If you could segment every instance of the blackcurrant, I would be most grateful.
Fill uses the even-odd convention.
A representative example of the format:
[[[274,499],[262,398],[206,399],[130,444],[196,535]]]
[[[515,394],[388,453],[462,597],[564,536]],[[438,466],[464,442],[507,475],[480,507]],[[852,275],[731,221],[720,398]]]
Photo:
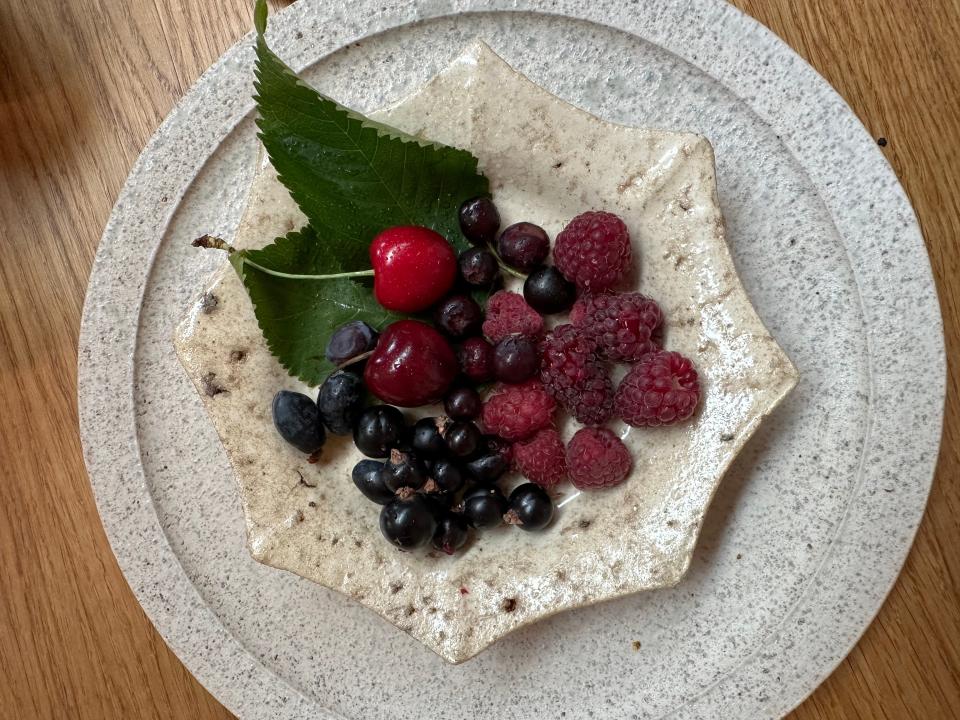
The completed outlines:
[[[544,489],[533,483],[525,483],[514,489],[509,497],[509,508],[505,518],[508,523],[515,525],[526,531],[534,531],[543,529],[551,522],[554,512],[554,505],[552,500]]]
[[[469,248],[460,254],[458,261],[460,275],[467,284],[476,287],[490,287],[499,275],[499,267],[493,254],[483,248]]]
[[[465,494],[463,500],[463,513],[469,524],[475,528],[482,529],[496,527],[501,523],[508,506],[508,502],[498,487],[490,485],[478,485]]]
[[[549,253],[550,243],[546,232],[539,226],[526,222],[520,222],[506,228],[498,239],[497,246],[501,259],[507,264],[524,272],[528,272],[543,263]]]
[[[433,547],[451,556],[466,543],[469,537],[469,525],[463,515],[459,513],[446,512],[439,519],[432,540]]]
[[[478,303],[470,295],[456,294],[445,299],[434,309],[434,323],[441,331],[454,338],[460,338],[479,333],[483,320],[483,312]]]
[[[392,491],[396,492],[405,487],[415,490],[420,489],[427,480],[427,471],[421,460],[411,453],[406,453],[395,449],[390,452],[389,458],[381,470],[382,480],[385,487]]]
[[[384,505],[393,500],[395,496],[394,492],[390,490],[384,485],[381,473],[383,463],[368,459],[363,459],[354,466],[351,474],[353,482],[363,495],[377,504]]]
[[[435,461],[433,468],[430,475],[434,482],[437,493],[452,495],[461,489],[464,482],[462,473],[460,469],[456,464],[449,460],[444,459],[440,459]]]
[[[465,469],[468,475],[477,482],[486,483],[492,483],[498,480],[509,468],[509,463],[504,456],[497,452],[489,452],[471,460],[465,464]]]
[[[447,427],[444,436],[449,453],[454,457],[463,459],[474,455],[482,445],[483,439],[482,433],[473,422],[465,421],[456,421]]]
[[[338,435],[349,435],[363,409],[364,399],[364,389],[362,379],[353,372],[339,370],[328,377],[320,387],[317,403],[323,422],[331,433]]]
[[[344,364],[360,355],[373,350],[377,343],[378,333],[369,325],[362,321],[352,321],[341,326],[334,331],[328,342],[324,356],[333,364],[338,366]]]
[[[443,455],[447,452],[447,446],[441,431],[448,423],[447,418],[433,417],[426,417],[417,421],[414,426],[412,432],[411,446],[417,453],[425,457],[437,457]]]
[[[482,401],[478,392],[470,387],[462,386],[453,389],[447,395],[444,401],[444,408],[447,415],[456,420],[465,420],[475,418],[480,412],[482,408]]]
[[[529,274],[523,285],[523,295],[527,303],[541,314],[552,314],[566,311],[572,306],[576,298],[576,289],[574,284],[570,282],[553,266],[542,266]]]
[[[316,404],[310,397],[296,392],[283,390],[276,394],[272,403],[272,412],[274,424],[281,437],[302,452],[309,454],[317,452],[324,445],[326,434],[321,419],[320,412]]]
[[[368,408],[361,413],[354,427],[353,438],[357,448],[366,456],[376,458],[385,458],[389,456],[391,449],[397,447],[405,442],[406,428],[404,417],[400,410],[392,406],[386,405],[375,405]]]
[[[489,382],[493,377],[493,358],[494,350],[492,345],[484,339],[479,337],[473,337],[464,341],[458,349],[458,359],[461,372],[472,381],[478,383]]]
[[[473,245],[482,246],[493,241],[500,224],[500,215],[492,200],[484,195],[466,200],[459,208],[459,221],[461,232]]]
[[[494,349],[493,364],[495,378],[507,383],[520,383],[532,377],[539,370],[540,358],[535,341],[525,336],[519,335],[510,335],[499,341]]]
[[[404,498],[398,497],[383,507],[380,516],[380,529],[385,538],[394,545],[402,549],[410,549],[422,546],[430,542],[437,524],[429,504],[421,495],[413,494]]]

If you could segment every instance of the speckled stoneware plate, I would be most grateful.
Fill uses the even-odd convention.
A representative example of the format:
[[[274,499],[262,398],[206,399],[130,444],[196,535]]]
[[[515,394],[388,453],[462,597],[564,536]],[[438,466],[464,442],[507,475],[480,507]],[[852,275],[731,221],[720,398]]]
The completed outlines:
[[[325,92],[363,111],[390,106],[434,77],[478,37],[535,84],[608,122],[703,134],[715,149],[717,188],[733,263],[761,321],[793,361],[803,380],[746,445],[720,485],[681,584],[566,612],[519,629],[463,665],[451,665],[359,604],[310,581],[256,563],[245,550],[246,531],[228,457],[170,343],[177,323],[222,259],[188,248],[198,229],[235,237],[258,166],[251,109],[249,40],[234,48],[204,76],[160,129],[131,174],[98,251],[85,310],[80,352],[81,422],[87,461],[102,517],[123,570],[148,614],[183,661],[226,705],[244,718],[311,717],[717,717],[777,717],[799,702],[837,664],[872,618],[900,568],[923,510],[939,440],[944,380],[942,331],[927,259],[909,203],[871,139],[833,91],[777,39],[731,7],[708,0],[632,3],[388,2],[299,3],[272,20],[271,44]],[[586,496],[563,510],[579,517]]]

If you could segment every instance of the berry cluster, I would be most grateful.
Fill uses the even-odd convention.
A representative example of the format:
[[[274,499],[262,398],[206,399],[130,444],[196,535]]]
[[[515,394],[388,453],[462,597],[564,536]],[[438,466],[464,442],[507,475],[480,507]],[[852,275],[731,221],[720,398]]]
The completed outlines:
[[[428,545],[451,555],[468,543],[472,531],[508,524],[535,531],[550,524],[556,508],[549,493],[567,478],[579,490],[617,486],[629,474],[633,459],[621,439],[602,425],[615,416],[636,427],[672,424],[691,417],[700,399],[698,376],[688,358],[661,349],[663,316],[656,302],[641,294],[612,291],[630,273],[633,261],[629,232],[621,219],[607,212],[587,212],[576,217],[555,238],[552,266],[546,263],[552,247],[546,231],[530,222],[515,223],[500,232],[500,213],[488,197],[465,201],[459,212],[461,231],[474,246],[457,256],[429,229],[412,227],[392,228],[378,235],[371,248],[377,297],[385,307],[411,312],[430,311],[431,323],[410,319],[395,321],[380,332],[358,320],[335,329],[326,348],[326,359],[338,368],[320,387],[316,401],[300,393],[280,391],[273,400],[273,418],[280,436],[314,460],[328,433],[351,436],[364,458],[352,470],[352,481],[364,496],[381,506],[380,529],[387,540],[402,550]],[[582,426],[565,445],[555,425],[558,409],[568,411]],[[401,408],[442,403],[444,413],[408,423]],[[523,295],[498,288],[502,268],[525,277]],[[511,469],[528,479],[507,495],[500,486]],[[617,388],[611,380],[610,364],[633,364]],[[569,311],[569,320],[548,330],[544,316]],[[484,310],[472,295],[478,289],[493,291]],[[364,405],[368,392],[386,404]],[[496,381],[484,401],[480,387]]]

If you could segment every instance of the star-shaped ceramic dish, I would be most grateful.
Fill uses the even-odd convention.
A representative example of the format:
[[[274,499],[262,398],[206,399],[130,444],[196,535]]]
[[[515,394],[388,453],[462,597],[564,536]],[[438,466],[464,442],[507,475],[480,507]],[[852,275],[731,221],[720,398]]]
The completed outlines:
[[[716,186],[713,151],[708,140],[695,134],[628,127],[607,123],[556,98],[517,73],[484,44],[477,41],[423,88],[374,117],[417,136],[469,149],[479,158],[505,223],[535,221],[554,236],[571,217],[587,209],[604,209],[622,216],[630,227],[637,264],[631,283],[660,302],[666,317],[665,345],[694,359],[700,373],[704,397],[694,421],[671,428],[641,429],[615,426],[636,458],[632,476],[618,488],[582,494],[566,486],[554,524],[544,533],[525,533],[506,528],[486,533],[457,556],[397,552],[378,535],[378,507],[365,499],[352,484],[349,471],[359,456],[349,439],[329,441],[320,464],[310,465],[274,433],[269,410],[273,394],[282,387],[309,391],[287,375],[266,348],[244,288],[230,266],[224,266],[180,324],[175,341],[179,357],[201,395],[234,469],[246,519],[249,551],[260,562],[299,574],[362,603],[451,662],[463,662],[515,629],[564,610],[679,582],[688,568],[704,515],[726,469],[759,425],[797,383],[797,371],[758,318],[737,276],[726,242]],[[268,164],[257,174],[235,245],[241,248],[262,246],[305,221]]]

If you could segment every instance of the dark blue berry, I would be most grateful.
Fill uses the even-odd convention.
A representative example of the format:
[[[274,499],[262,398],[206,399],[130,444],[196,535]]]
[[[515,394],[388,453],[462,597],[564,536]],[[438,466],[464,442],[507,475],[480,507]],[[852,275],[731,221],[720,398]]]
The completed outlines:
[[[323,422],[331,433],[338,435],[349,435],[363,409],[364,399],[364,389],[362,379],[357,375],[344,369],[330,375],[320,387],[317,403]]]
[[[468,420],[478,416],[482,408],[482,400],[478,392],[470,387],[463,386],[455,388],[448,393],[444,401],[444,409],[448,416],[456,420]]]
[[[483,248],[469,248],[460,254],[458,262],[461,277],[469,285],[476,287],[490,287],[499,276],[499,266],[493,254]]]
[[[497,452],[492,452],[482,455],[466,463],[465,466],[466,473],[475,481],[483,483],[492,483],[498,480],[509,468],[509,463],[503,455]]]
[[[438,304],[434,311],[434,323],[439,329],[452,338],[461,338],[479,333],[483,320],[483,312],[478,303],[470,295],[458,294],[446,298]]]
[[[430,542],[436,527],[436,520],[429,504],[422,496],[414,494],[404,498],[397,498],[383,507],[380,516],[380,528],[384,537],[395,546],[404,549],[410,549],[422,546]]]
[[[433,546],[451,556],[466,543],[469,537],[469,526],[462,514],[447,512],[439,518],[432,540]]]
[[[473,456],[482,446],[483,438],[481,431],[473,422],[465,421],[458,421],[447,426],[444,436],[449,453],[454,457],[462,459]]]
[[[442,429],[446,424],[446,418],[426,417],[417,421],[413,427],[411,445],[415,451],[425,457],[437,457],[447,454],[447,445],[442,435]]]
[[[323,446],[326,435],[321,419],[320,412],[316,404],[310,397],[296,392],[283,390],[277,393],[273,399],[272,408],[273,421],[278,432],[286,441],[304,453],[313,454]]]
[[[497,245],[501,259],[507,264],[524,272],[528,272],[543,263],[549,253],[550,243],[546,232],[539,226],[526,222],[520,222],[506,228],[500,236]]]
[[[508,506],[508,502],[498,487],[490,485],[478,485],[465,494],[463,500],[463,513],[469,524],[475,528],[482,529],[496,527],[501,523]]]
[[[503,382],[517,384],[530,378],[539,370],[540,358],[536,344],[533,340],[525,336],[517,335],[510,335],[499,341],[494,348],[493,365],[495,377]]]
[[[473,245],[482,246],[492,242],[500,225],[500,214],[490,197],[480,196],[466,200],[460,207],[458,213],[461,232]]]
[[[393,500],[396,495],[384,485],[381,473],[383,463],[368,459],[363,459],[354,466],[351,474],[353,482],[363,495],[377,504],[384,505]]]
[[[553,266],[542,266],[529,274],[523,285],[523,292],[524,298],[528,304],[541,314],[552,314],[566,311],[571,308],[576,298],[576,289],[574,284],[570,282]]]
[[[514,489],[510,496],[509,503],[509,508],[505,518],[508,523],[515,525],[526,531],[534,531],[543,529],[551,522],[554,512],[554,505],[552,500],[544,489],[533,483],[525,483]]]
[[[334,331],[328,342],[324,356],[333,364],[339,366],[344,364],[360,355],[373,350],[376,345],[379,335],[373,328],[363,321],[352,321],[341,326]]]
[[[389,459],[384,465],[381,471],[382,481],[385,487],[394,492],[406,487],[416,490],[421,488],[427,480],[427,471],[421,460],[414,455],[394,449],[390,453]]]
[[[353,438],[357,448],[366,456],[376,458],[385,458],[389,456],[391,449],[399,446],[405,442],[406,428],[405,421],[402,413],[396,407],[385,405],[375,405],[368,408],[361,413],[354,428]]]

